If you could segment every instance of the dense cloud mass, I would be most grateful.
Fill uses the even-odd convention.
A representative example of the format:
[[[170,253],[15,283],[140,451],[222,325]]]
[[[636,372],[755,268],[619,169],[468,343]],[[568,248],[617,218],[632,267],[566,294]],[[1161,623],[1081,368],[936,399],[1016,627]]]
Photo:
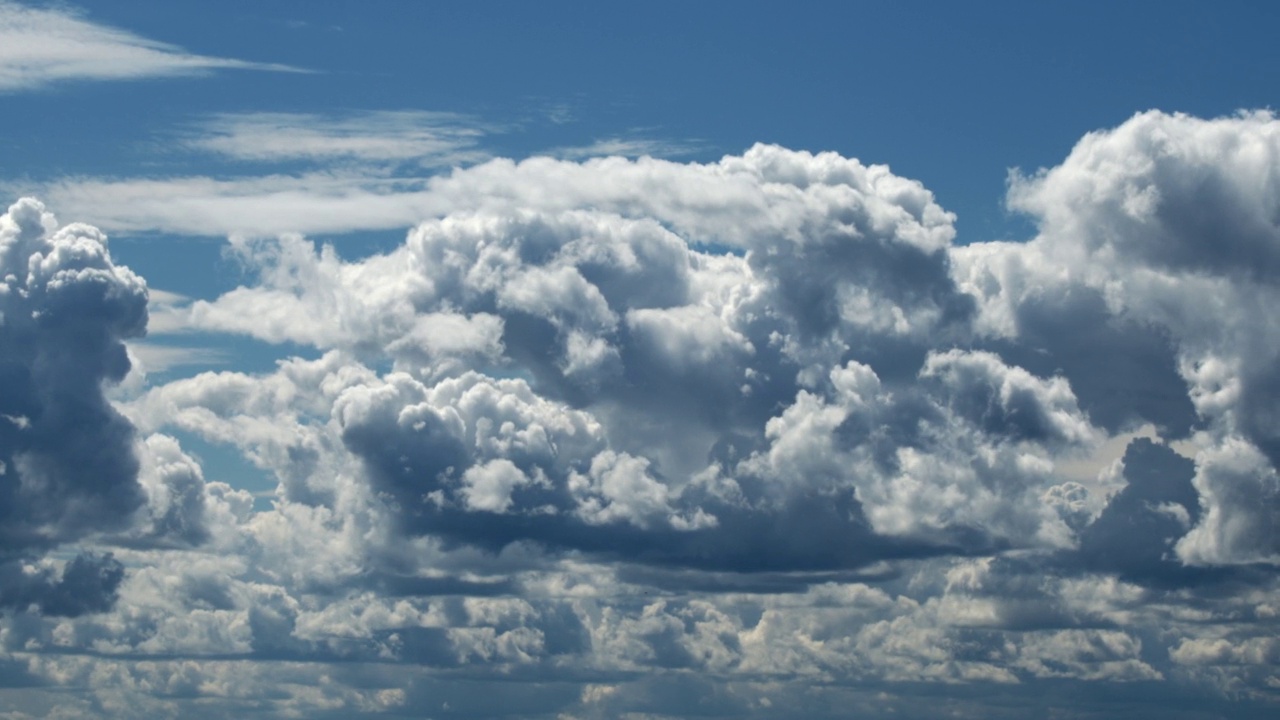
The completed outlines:
[[[38,202],[23,199],[0,218],[0,341],[0,466],[3,470],[0,528],[0,551],[19,551],[77,538],[89,531],[118,529],[144,501],[136,478],[138,465],[132,450],[132,427],[103,397],[102,383],[122,380],[130,366],[123,340],[143,334],[147,320],[145,283],[133,273],[112,264],[103,235],[85,224],[60,227]]]
[[[0,265],[5,271],[0,434],[3,544],[0,679],[23,686],[21,712],[75,717],[236,715],[514,717],[727,717],[1024,717],[1030,704],[1068,718],[1113,714],[1119,702],[1133,717],[1271,717],[1280,685],[1276,564],[1280,559],[1280,327],[1270,311],[1280,296],[1280,122],[1264,112],[1211,121],[1153,112],[1084,138],[1060,166],[1012,180],[1009,203],[1038,223],[1030,241],[956,244],[954,219],[921,184],[851,159],[763,145],[709,164],[627,159],[491,161],[433,178],[416,202],[432,211],[395,249],[355,259],[296,235],[229,242],[253,281],[214,299],[165,306],[165,325],[308,348],[267,373],[222,372],[132,386],[113,407],[101,389],[130,372],[124,341],[142,334],[147,316],[143,281],[111,263],[102,234],[84,225],[58,226],[37,202],[22,200],[0,222]],[[234,451],[276,487],[266,503],[224,479],[208,480],[188,438]],[[74,542],[97,547],[62,562],[39,554]]]
[[[190,466],[187,478],[162,459],[166,448],[158,436],[139,444],[133,425],[106,400],[105,386],[120,382],[131,369],[124,341],[144,335],[147,321],[147,290],[142,278],[112,261],[104,234],[84,224],[61,225],[39,202],[24,198],[0,217],[0,448],[0,573],[0,610],[34,608],[48,615],[72,615],[109,610],[124,573],[122,564],[109,553],[81,552],[61,563],[42,556],[66,544],[112,535],[119,542],[147,545],[196,542],[203,536],[203,489],[198,466]]]
[[[79,554],[60,570],[31,562],[52,547],[97,533],[126,529],[145,500],[137,479],[138,464],[132,449],[133,427],[104,399],[102,384],[121,380],[130,368],[123,340],[143,333],[146,322],[146,289],[140,278],[112,264],[103,236],[93,228],[77,224],[61,228],[37,201],[21,200],[0,217],[0,369],[0,574],[0,609],[34,609],[54,616],[109,610],[122,576],[122,566],[109,555]]]

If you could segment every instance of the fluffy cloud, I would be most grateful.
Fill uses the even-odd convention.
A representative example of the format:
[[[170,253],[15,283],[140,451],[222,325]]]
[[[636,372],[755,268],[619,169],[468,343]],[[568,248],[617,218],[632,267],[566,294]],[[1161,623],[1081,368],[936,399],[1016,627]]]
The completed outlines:
[[[56,572],[50,566],[15,562],[0,564],[0,576],[4,577],[3,588],[0,592],[0,608],[27,610],[33,607],[45,615],[58,616],[73,616],[109,610],[117,598],[116,594],[124,574],[123,565],[109,554],[102,556],[86,553],[75,556]]]
[[[351,262],[296,237],[237,245],[260,282],[188,308],[189,326],[338,349],[371,363],[389,355],[400,372],[381,388],[350,388],[333,406],[343,440],[416,531],[488,544],[531,540],[551,546],[633,553],[645,542],[653,559],[708,564],[724,552],[746,563],[754,526],[768,524],[771,544],[760,563],[845,566],[874,561],[879,553],[915,553],[944,538],[956,520],[928,519],[940,536],[885,522],[886,548],[877,551],[861,508],[886,470],[871,457],[824,480],[764,465],[752,455],[770,441],[765,429],[807,413],[809,400],[837,391],[830,369],[856,356],[873,378],[913,385],[934,337],[961,336],[973,304],[950,281],[946,251],[951,220],[919,185],[842,158],[763,146],[708,167],[656,161],[496,161],[439,181],[453,195],[505,181],[510,191],[486,190],[485,198],[521,193],[531,208],[459,212],[419,226],[399,249]],[[489,427],[542,434],[564,424],[578,428],[571,439],[552,436],[543,457],[494,455],[482,445]],[[840,500],[821,514],[825,528],[866,547],[857,551],[823,550],[823,560],[805,557],[821,543],[816,533],[795,533],[800,518],[829,496]],[[493,407],[540,407],[538,424],[456,406],[459,382],[502,398]],[[570,180],[608,206],[591,210],[568,208],[560,195],[531,195],[553,175],[580,176],[588,170],[599,178]],[[658,179],[684,187],[688,195],[652,197],[629,188],[631,182],[653,187]],[[817,463],[842,464],[845,436]],[[1071,408],[1076,425],[1066,443],[1079,443],[1088,424]],[[493,381],[456,373],[467,368],[512,380]],[[1072,403],[1069,391],[1055,387],[1049,404]],[[913,404],[938,408],[914,390],[903,390]],[[698,196],[718,217],[688,207]],[[910,424],[914,409],[903,407],[895,420]],[[949,452],[967,452],[976,435]]]
[[[1117,129],[1086,135],[1062,165],[1029,178],[1014,178],[1009,203],[1039,219],[1041,233],[1027,244],[998,243],[959,248],[953,253],[962,285],[981,299],[978,324],[987,334],[1042,343],[1085,399],[1084,407],[1111,425],[1147,420],[1177,438],[1196,430],[1200,452],[1195,482],[1206,511],[1178,550],[1183,559],[1198,562],[1244,562],[1275,558],[1275,467],[1280,430],[1271,411],[1280,328],[1267,308],[1277,300],[1277,277],[1271,257],[1279,239],[1276,198],[1270,192],[1280,171],[1273,159],[1280,140],[1280,124],[1267,112],[1211,121],[1152,112],[1138,115]],[[1097,324],[1115,331],[1083,328],[1068,318],[1075,308],[1086,308]],[[1090,398],[1102,375],[1114,399]],[[1238,530],[1226,531],[1220,518],[1229,512]],[[1102,353],[1108,358],[1109,375],[1099,370]],[[1058,353],[1058,346],[1076,345],[1079,350]],[[1113,406],[1118,402],[1127,406],[1121,416]],[[1248,510],[1234,498],[1248,497]],[[1084,350],[1093,362],[1077,357]]]
[[[205,487],[200,468],[172,439],[158,435],[140,441],[133,425],[106,399],[105,390],[125,377],[131,367],[124,341],[145,333],[148,295],[144,281],[127,268],[113,263],[104,234],[82,223],[62,226],[39,202],[23,198],[0,217],[0,455],[0,571],[5,577],[0,608],[33,609],[49,615],[73,615],[110,610],[126,571],[112,553],[80,552],[57,561],[60,546],[83,541],[144,547],[199,544],[207,539]]]
[[[435,479],[408,495],[392,491],[403,513],[453,487],[453,510],[565,518],[629,518],[632,528],[653,529],[638,508],[667,508],[669,527],[691,524],[684,544],[787,515],[816,495],[846,497],[850,533],[938,547],[1069,547],[1106,501],[1056,475],[1054,467],[1090,454],[1106,437],[1148,422],[1175,438],[1201,427],[1201,444],[1252,428],[1253,442],[1266,445],[1240,394],[1218,379],[1246,360],[1219,357],[1233,343],[1219,337],[1206,359],[1191,351],[1236,322],[1186,322],[1192,310],[1175,315],[1149,297],[1154,272],[1178,273],[1180,287],[1193,292],[1220,263],[1170,262],[1150,249],[1164,224],[1177,225],[1179,247],[1191,248],[1198,238],[1159,210],[1195,173],[1269,172],[1245,150],[1273,136],[1269,115],[1214,121],[1150,114],[1085,139],[1063,166],[1014,184],[1013,206],[1042,218],[1040,236],[1030,242],[949,247],[952,220],[920,185],[846,159],[763,146],[709,165],[615,158],[576,163],[540,158],[514,164],[501,159],[431,180],[415,202],[449,211],[417,228],[398,250],[350,262],[294,236],[271,242],[241,241],[241,256],[259,272],[260,283],[187,309],[189,325],[343,350],[369,363],[386,356],[423,386],[400,400],[398,433],[436,384],[467,369],[524,379],[527,392],[590,418],[600,445],[578,457],[559,456],[560,469],[500,464],[467,448],[475,421],[435,414],[415,422],[440,428],[422,467],[398,473]],[[1187,501],[1163,508],[1191,531],[1179,553],[1225,536],[1217,514]],[[626,483],[599,469],[606,447],[634,471]],[[377,477],[393,477],[370,444],[353,449]],[[387,446],[391,425],[372,433],[398,459],[423,450],[419,442]],[[1207,148],[1151,143],[1180,133],[1206,138]],[[1206,488],[1222,475],[1202,471],[1195,476],[1204,503],[1215,502]],[[628,488],[628,502],[610,503],[605,487]],[[1237,147],[1223,144],[1230,133],[1260,136]],[[1160,152],[1158,164],[1137,159],[1164,146],[1187,152]],[[1268,293],[1265,278],[1233,290]],[[511,536],[563,544],[529,529]],[[1268,202],[1250,189],[1230,202]],[[1256,497],[1268,498],[1264,471]]]
[[[144,282],[126,268],[112,264],[105,237],[97,229],[76,223],[62,227],[36,200],[20,200],[0,218],[0,392],[0,490],[5,498],[0,513],[0,553],[22,552],[81,538],[90,533],[125,529],[145,498],[137,479],[139,464],[133,452],[133,428],[104,398],[102,385],[123,379],[130,366],[123,341],[145,332],[147,294]]]
[[[53,329],[6,346],[8,366],[36,376],[36,353],[64,351],[99,422],[76,426],[77,437],[114,427],[127,503],[97,503],[45,543],[80,540],[87,553],[5,564],[0,674],[35,687],[14,709],[112,716],[140,706],[177,716],[208,711],[342,717],[396,713],[471,716],[615,717],[624,715],[770,717],[986,715],[1025,715],[1027,707],[1078,717],[1114,712],[1116,696],[1134,716],[1167,717],[1171,698],[1193,718],[1206,700],[1230,693],[1233,716],[1274,715],[1277,525],[1275,371],[1280,334],[1268,310],[1276,299],[1278,121],[1264,113],[1212,121],[1151,112],[1083,139],[1061,166],[1013,182],[1010,203],[1039,222],[1033,240],[954,246],[953,219],[920,184],[853,160],[762,145],[707,165],[644,159],[487,161],[378,198],[421,220],[397,248],[355,259],[294,234],[231,240],[251,281],[215,299],[167,304],[167,324],[314,349],[266,373],[212,372],[123,392],[117,412],[99,387],[128,370],[122,343],[146,321],[142,282],[109,262],[100,234],[83,226],[61,229],[26,200],[5,216],[5,333],[92,301],[95,313],[78,313],[76,344]],[[277,487],[264,498],[206,478],[186,436],[235,452]],[[57,413],[20,411],[18,382],[4,400],[6,472],[32,473],[17,439]],[[38,508],[3,518],[5,533],[80,510],[73,467]],[[343,197],[328,212],[377,212]],[[84,700],[58,696],[58,686],[88,687]]]

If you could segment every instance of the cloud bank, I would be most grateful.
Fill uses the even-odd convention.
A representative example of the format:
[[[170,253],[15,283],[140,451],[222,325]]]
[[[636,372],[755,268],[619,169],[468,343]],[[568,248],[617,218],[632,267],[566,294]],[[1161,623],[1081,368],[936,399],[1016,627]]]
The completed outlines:
[[[268,716],[623,717],[845,717],[1024,716],[1033,709],[1079,718],[1125,711],[1136,717],[1268,717],[1275,712],[1280,429],[1273,412],[1280,327],[1273,319],[1280,243],[1280,122],[1265,112],[1214,120],[1152,112],[1083,138],[1060,166],[1012,180],[1009,204],[1037,221],[1031,241],[955,244],[954,219],[922,184],[848,158],[762,145],[706,165],[641,158],[491,160],[376,199],[340,197],[328,208],[335,223],[395,204],[420,220],[397,248],[356,259],[295,234],[230,241],[253,280],[215,299],[168,305],[166,324],[312,348],[267,374],[205,373],[135,390],[114,410],[100,389],[129,370],[122,343],[145,325],[145,290],[134,274],[110,264],[101,234],[83,225],[59,229],[35,202],[22,201],[5,216],[6,334],[12,317],[50,317],[25,344],[79,364],[75,396],[98,420],[56,427],[58,458],[87,446],[122,458],[116,482],[81,483],[77,465],[47,469],[41,484],[6,480],[7,493],[62,483],[2,526],[15,549],[1,641],[19,712],[90,716],[264,714]],[[278,484],[268,509],[234,486],[208,479],[181,436],[232,449]],[[1,446],[9,472],[36,473],[22,434],[60,417],[52,390],[42,412],[13,410]],[[116,492],[87,523],[75,492]],[[77,334],[57,334],[57,303],[76,303]],[[9,350],[13,372],[36,377],[37,356]],[[61,564],[41,552],[74,544],[87,552]],[[75,605],[60,599],[89,586],[101,600]],[[273,190],[226,207],[270,207]],[[65,244],[79,264],[46,263]]]

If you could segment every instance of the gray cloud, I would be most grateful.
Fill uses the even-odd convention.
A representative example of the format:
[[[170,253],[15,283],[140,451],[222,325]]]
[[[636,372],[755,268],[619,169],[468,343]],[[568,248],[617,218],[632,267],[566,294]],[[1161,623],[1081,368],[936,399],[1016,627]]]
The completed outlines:
[[[82,553],[69,560],[58,573],[46,566],[29,566],[17,561],[0,565],[0,607],[23,612],[32,607],[49,616],[76,616],[110,610],[116,600],[118,589],[124,575],[124,566],[109,554],[101,556],[90,553]]]
[[[133,453],[133,428],[103,397],[103,384],[121,380],[130,368],[123,340],[143,334],[146,322],[146,287],[140,277],[111,262],[104,236],[93,227],[74,224],[60,228],[39,203],[22,199],[0,218],[0,273],[4,278],[0,300],[0,339],[0,462],[5,470],[0,478],[0,552],[20,553],[83,537],[91,533],[124,529],[145,499],[137,480],[138,462]]]

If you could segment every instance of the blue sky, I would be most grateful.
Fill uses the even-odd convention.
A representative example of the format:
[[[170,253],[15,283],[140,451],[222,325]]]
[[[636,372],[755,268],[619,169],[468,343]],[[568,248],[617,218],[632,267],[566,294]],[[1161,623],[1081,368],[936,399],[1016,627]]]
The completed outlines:
[[[937,717],[1273,717],[1279,700],[1280,396],[1280,122],[1271,110],[1280,81],[1275,12],[1255,3],[653,3],[628,8],[596,3],[0,3],[0,325],[0,717],[41,717]]]

